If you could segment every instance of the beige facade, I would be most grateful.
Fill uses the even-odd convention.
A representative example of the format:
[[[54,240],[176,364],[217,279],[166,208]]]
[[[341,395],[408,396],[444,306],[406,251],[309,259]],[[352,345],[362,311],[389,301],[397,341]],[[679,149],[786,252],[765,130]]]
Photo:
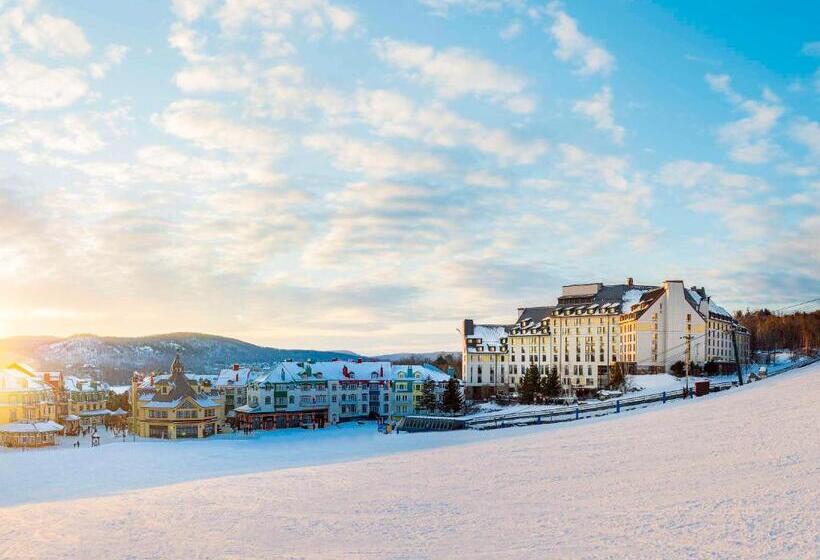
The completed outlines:
[[[0,425],[23,421],[42,422],[55,419],[56,411],[54,393],[51,387],[26,371],[26,369],[13,365],[8,368],[0,370]]]
[[[475,324],[472,320],[464,320],[463,373],[468,398],[485,398],[489,394],[515,390],[529,366],[536,365],[543,375],[556,371],[567,394],[590,394],[608,386],[611,369],[616,362],[634,373],[669,372],[672,364],[685,357],[686,336],[690,337],[690,360],[701,366],[710,361],[725,363],[734,362],[733,332],[737,335],[740,361],[749,360],[749,333],[723,309],[713,303],[703,288],[685,288],[682,281],[666,281],[662,286],[636,285],[630,277],[624,284],[609,285],[593,283],[564,286],[555,306],[519,308],[517,322],[508,326]]]
[[[215,392],[207,392],[200,389],[201,384],[192,385],[185,375],[181,360],[178,355],[171,366],[171,374],[143,376],[136,374],[132,377],[130,430],[138,436],[165,439],[198,438],[208,437],[220,431],[224,423],[224,400]]]

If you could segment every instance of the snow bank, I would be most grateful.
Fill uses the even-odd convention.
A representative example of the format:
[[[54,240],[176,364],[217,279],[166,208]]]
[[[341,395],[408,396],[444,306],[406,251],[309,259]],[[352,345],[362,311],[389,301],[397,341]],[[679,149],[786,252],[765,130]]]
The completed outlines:
[[[820,364],[736,390],[669,405],[641,414],[621,414],[614,420],[536,430],[498,430],[519,435],[454,447],[406,453],[357,461],[190,482],[99,498],[27,505],[0,509],[0,558],[269,558],[274,557],[355,558],[811,558],[817,555],[817,519],[820,512],[820,440],[815,432],[820,415]],[[171,445],[163,445],[152,470],[175,469],[165,460]],[[382,437],[381,441],[424,441],[408,434]],[[226,460],[216,447],[207,445],[213,462]],[[70,469],[51,470],[51,478],[70,476]]]

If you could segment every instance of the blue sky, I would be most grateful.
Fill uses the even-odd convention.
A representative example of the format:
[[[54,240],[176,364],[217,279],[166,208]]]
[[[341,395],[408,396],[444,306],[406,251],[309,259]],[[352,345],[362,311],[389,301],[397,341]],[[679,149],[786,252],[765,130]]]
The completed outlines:
[[[820,61],[819,8],[811,3],[607,2],[528,2],[524,0],[407,0],[360,2],[325,0],[179,0],[168,2],[41,1],[0,1],[0,267],[0,335],[87,332],[127,335],[184,330],[215,332],[270,345],[379,351],[456,349],[458,320],[512,321],[517,306],[551,303],[563,284],[585,281],[618,282],[631,275],[645,284],[675,278],[706,287],[727,308],[783,305],[808,299],[820,292],[820,122]]]

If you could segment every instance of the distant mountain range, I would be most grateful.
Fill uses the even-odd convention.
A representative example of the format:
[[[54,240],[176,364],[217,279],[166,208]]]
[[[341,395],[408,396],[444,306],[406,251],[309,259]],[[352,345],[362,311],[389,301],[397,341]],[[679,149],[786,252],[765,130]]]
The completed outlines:
[[[15,361],[25,362],[41,370],[57,370],[72,374],[90,375],[114,383],[127,383],[133,371],[167,370],[178,350],[187,370],[197,373],[213,373],[236,362],[249,365],[274,363],[288,359],[299,361],[311,359],[315,361],[358,357],[355,353],[344,351],[323,351],[262,347],[235,339],[198,333],[172,333],[151,336],[126,338],[89,335],[76,335],[65,338],[49,337],[16,337],[0,339],[0,366]]]
[[[321,351],[301,349],[283,349],[259,346],[236,339],[198,333],[172,333],[140,337],[108,337],[86,334],[74,335],[66,338],[37,336],[0,339],[0,368],[14,361],[24,362],[42,371],[61,371],[68,374],[93,376],[113,384],[126,384],[134,371],[166,371],[178,350],[187,370],[194,373],[214,373],[234,363],[260,366],[286,360],[303,361],[311,359],[315,361],[357,358],[358,354],[347,351]],[[417,363],[435,360],[438,356],[452,354],[457,356],[459,352],[432,352],[428,353],[398,353],[362,358],[398,362]]]

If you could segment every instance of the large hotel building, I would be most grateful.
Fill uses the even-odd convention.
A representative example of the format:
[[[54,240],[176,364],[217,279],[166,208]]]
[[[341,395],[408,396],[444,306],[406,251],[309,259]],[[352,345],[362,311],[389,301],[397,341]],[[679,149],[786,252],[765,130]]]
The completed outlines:
[[[736,360],[733,337],[737,340],[738,361],[748,361],[749,333],[724,309],[713,302],[702,287],[685,287],[681,280],[668,280],[658,286],[634,284],[630,277],[624,284],[607,285],[599,283],[566,285],[554,306],[519,308],[517,320],[511,324],[477,324],[471,319],[463,320],[462,373],[467,399],[482,399],[501,392],[515,391],[529,365],[536,365],[542,373],[557,372],[567,393],[591,394],[607,386],[611,369],[615,363],[629,373],[642,374],[669,372],[673,363],[685,360],[688,350],[690,361],[700,366],[712,361],[724,368],[732,367]]]

